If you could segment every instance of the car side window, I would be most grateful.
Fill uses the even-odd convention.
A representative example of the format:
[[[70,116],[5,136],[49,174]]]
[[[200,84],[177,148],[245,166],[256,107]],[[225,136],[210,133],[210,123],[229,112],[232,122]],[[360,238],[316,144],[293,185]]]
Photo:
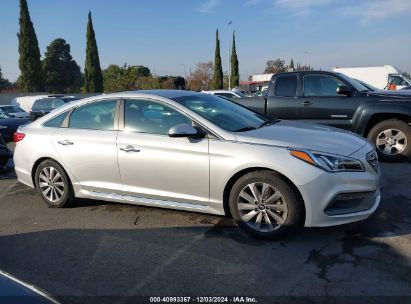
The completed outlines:
[[[149,100],[125,100],[124,113],[124,120],[125,130],[141,133],[167,135],[170,129],[175,126],[181,124],[192,124],[192,120],[171,107],[160,103]]]
[[[74,109],[70,116],[68,128],[78,129],[105,130],[114,130],[114,120],[117,104],[117,100],[104,100],[90,103],[79,107]]]
[[[67,111],[61,114],[60,114],[44,123],[43,126],[46,127],[60,128],[64,120],[68,113]]]
[[[402,77],[395,75],[390,75],[389,78],[389,83],[396,84],[394,85],[401,86],[407,86],[408,84]]]
[[[276,96],[283,97],[294,97],[297,95],[297,91],[298,79],[296,75],[289,75],[287,76],[279,76],[275,81],[274,95]]]
[[[326,75],[322,75],[312,74],[310,75],[304,75],[303,80],[303,86],[304,96],[314,96],[318,97],[325,96],[337,96],[341,97],[341,95],[337,94],[337,87],[345,85],[342,81],[332,76]]]

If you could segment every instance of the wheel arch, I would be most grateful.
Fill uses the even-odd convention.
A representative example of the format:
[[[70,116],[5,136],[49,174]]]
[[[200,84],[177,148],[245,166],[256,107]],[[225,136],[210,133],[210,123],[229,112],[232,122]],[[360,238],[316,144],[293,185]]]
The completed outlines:
[[[249,168],[243,169],[237,172],[229,179],[224,188],[223,197],[223,205],[226,216],[231,216],[229,205],[229,198],[231,190],[237,180],[243,176],[249,173],[259,171],[268,171],[273,173],[279,176],[292,188],[294,193],[296,194],[298,199],[301,203],[303,207],[302,225],[305,223],[306,217],[306,208],[305,203],[303,197],[301,193],[297,187],[288,177],[281,173],[275,170],[265,167],[251,167]]]
[[[72,182],[70,177],[67,171],[61,163],[55,159],[51,157],[42,157],[38,159],[37,159],[33,165],[31,171],[31,176],[34,187],[36,188],[35,178],[35,174],[38,167],[41,163],[48,160],[51,161],[56,162],[64,171],[66,175],[71,186],[72,188]]]
[[[363,137],[367,137],[371,129],[377,124],[383,121],[388,120],[400,120],[410,125],[411,125],[411,116],[406,114],[396,113],[375,113],[370,116],[366,124],[363,133]]]

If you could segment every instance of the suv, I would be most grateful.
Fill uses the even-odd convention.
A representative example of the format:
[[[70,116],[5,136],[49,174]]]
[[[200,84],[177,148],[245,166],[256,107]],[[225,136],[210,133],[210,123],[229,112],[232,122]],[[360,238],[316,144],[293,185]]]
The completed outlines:
[[[30,113],[30,121],[34,121],[43,116],[49,113],[53,110],[65,104],[64,100],[60,98],[44,98],[42,99],[36,100],[33,105],[32,109]]]

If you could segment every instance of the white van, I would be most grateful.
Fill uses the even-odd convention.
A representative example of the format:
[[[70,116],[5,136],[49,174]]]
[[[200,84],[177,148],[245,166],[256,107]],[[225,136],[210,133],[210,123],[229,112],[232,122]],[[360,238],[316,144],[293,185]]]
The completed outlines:
[[[34,96],[29,96],[17,97],[13,99],[12,98],[11,105],[12,105],[20,107],[22,109],[27,112],[30,112],[33,104],[37,100],[48,97],[48,95],[36,95]]]
[[[403,88],[407,86],[411,85],[411,81],[407,79],[402,75],[401,71],[394,67],[390,65],[386,65],[382,66],[366,67],[344,68],[334,68],[333,71],[341,73],[346,75],[352,78],[360,80],[382,90],[395,90]]]

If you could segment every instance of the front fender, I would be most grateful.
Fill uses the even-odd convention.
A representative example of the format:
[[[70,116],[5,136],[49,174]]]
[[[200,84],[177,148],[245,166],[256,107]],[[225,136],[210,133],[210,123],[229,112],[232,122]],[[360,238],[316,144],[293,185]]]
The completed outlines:
[[[402,116],[409,116],[411,119],[411,101],[391,102],[387,101],[370,104],[365,104],[360,106],[354,116],[353,122],[354,128],[355,133],[365,136],[365,133],[368,125],[371,119],[375,115],[386,115],[393,116],[397,115]]]

